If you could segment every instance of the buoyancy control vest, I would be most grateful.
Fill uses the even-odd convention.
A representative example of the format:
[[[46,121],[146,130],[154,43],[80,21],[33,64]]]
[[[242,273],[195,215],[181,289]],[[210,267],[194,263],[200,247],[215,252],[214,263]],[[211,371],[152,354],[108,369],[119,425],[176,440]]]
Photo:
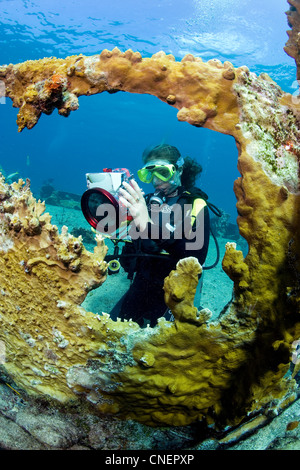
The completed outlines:
[[[188,202],[192,203],[191,217],[197,217],[197,215],[204,206],[205,205],[218,217],[222,217],[222,212],[215,205],[208,201],[208,196],[201,188],[193,187],[188,190],[183,189],[178,199],[177,203],[184,205],[184,203]],[[216,248],[217,254],[215,262],[211,265],[201,267],[205,270],[211,269],[215,267],[218,263],[220,258],[220,252],[218,243],[217,239],[210,225],[210,232],[214,240]]]

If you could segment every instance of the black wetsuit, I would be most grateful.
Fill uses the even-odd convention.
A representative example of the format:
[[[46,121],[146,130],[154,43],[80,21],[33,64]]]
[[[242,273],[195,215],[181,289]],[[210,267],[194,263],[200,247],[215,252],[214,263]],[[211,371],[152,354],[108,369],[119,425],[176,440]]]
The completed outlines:
[[[128,291],[122,301],[121,310],[117,315],[123,319],[131,319],[143,326],[144,318],[150,321],[151,326],[155,325],[158,318],[164,315],[167,309],[164,299],[164,293],[163,288],[164,280],[175,267],[180,259],[191,256],[196,257],[202,266],[205,261],[208,249],[209,239],[209,217],[208,208],[204,200],[196,196],[189,194],[180,186],[177,197],[168,198],[165,204],[160,208],[158,216],[154,217],[156,224],[156,238],[153,240],[153,226],[149,223],[147,229],[147,238],[134,240],[130,247],[132,251],[146,254],[159,255],[163,250],[171,255],[158,258],[148,256],[128,257],[120,260],[125,270],[134,269],[135,273],[134,279]],[[197,215],[197,219],[202,225],[201,237],[203,238],[200,248],[193,249],[193,245],[188,246],[192,239],[187,239],[184,231],[185,223],[188,219],[191,227],[195,230],[196,220],[187,215],[185,209],[193,207],[196,200],[201,209]],[[174,217],[173,210],[174,204],[178,204],[182,209],[179,223],[181,227],[175,237],[172,231],[176,225],[178,230],[178,215]],[[169,214],[169,219],[164,219],[161,213]],[[149,201],[151,194],[144,199]],[[153,212],[149,215],[153,221]],[[126,244],[124,252],[128,251]],[[203,211],[199,217],[201,210]]]

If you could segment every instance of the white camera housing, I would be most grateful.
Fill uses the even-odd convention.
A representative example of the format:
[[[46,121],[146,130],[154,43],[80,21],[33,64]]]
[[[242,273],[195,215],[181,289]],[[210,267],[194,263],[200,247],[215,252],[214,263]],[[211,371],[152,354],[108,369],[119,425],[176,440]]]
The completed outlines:
[[[113,195],[115,195],[118,190],[123,182],[128,178],[127,172],[120,170],[114,170],[109,172],[95,173],[87,173],[86,175],[87,185],[88,189],[97,188],[101,188],[107,191]]]

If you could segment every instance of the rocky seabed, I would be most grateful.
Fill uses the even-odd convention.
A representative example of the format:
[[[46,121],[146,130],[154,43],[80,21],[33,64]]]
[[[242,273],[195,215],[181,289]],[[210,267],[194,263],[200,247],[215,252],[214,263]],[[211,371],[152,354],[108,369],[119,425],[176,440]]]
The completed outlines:
[[[222,433],[215,434],[211,433],[210,437],[197,442],[197,435],[195,427],[173,428],[151,428],[132,421],[121,421],[113,417],[100,417],[83,410],[78,409],[62,412],[45,401],[25,399],[18,391],[3,382],[0,386],[0,450],[127,450],[256,450],[300,450],[300,399],[297,400],[277,416],[269,417],[263,414],[258,415],[234,429],[228,429]]]

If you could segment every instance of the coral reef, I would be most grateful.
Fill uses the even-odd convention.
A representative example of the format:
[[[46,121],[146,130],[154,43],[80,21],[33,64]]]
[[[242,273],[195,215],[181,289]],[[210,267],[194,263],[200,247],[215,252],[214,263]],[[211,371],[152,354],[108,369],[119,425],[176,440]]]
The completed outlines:
[[[0,339],[5,343],[7,358],[2,367],[20,388],[33,396],[41,395],[62,403],[85,401],[94,412],[132,419],[151,426],[183,426],[200,421],[220,426],[239,423],[244,417],[262,409],[277,412],[297,397],[296,371],[291,363],[294,342],[300,338],[300,254],[299,131],[299,105],[265,74],[257,76],[244,67],[234,68],[231,63],[212,60],[205,63],[189,54],[179,62],[162,52],[144,60],[139,53],[114,49],[92,57],[74,56],[63,59],[51,58],[0,67],[0,77],[5,82],[7,95],[19,109],[18,130],[34,127],[42,112],[49,114],[55,108],[64,116],[78,108],[78,96],[104,92],[126,91],[151,94],[179,110],[177,119],[232,135],[235,139],[239,152],[238,167],[241,174],[234,186],[237,202],[239,231],[248,243],[249,251],[245,258],[232,242],[227,244],[222,267],[234,283],[234,300],[215,322],[210,322],[208,309],[198,311],[193,303],[201,267],[193,257],[181,260],[165,281],[165,299],[175,318],[173,323],[160,318],[157,327],[142,329],[132,321],[113,321],[103,312],[96,316],[79,306],[89,290],[97,287],[105,280],[105,243],[99,238],[93,255],[86,251],[80,238],[69,235],[66,228],[59,234],[51,224],[49,214],[43,214],[44,206],[32,198],[28,185],[21,182],[8,185],[2,180],[0,189],[1,209],[1,298]]]
[[[143,59],[139,53],[129,50],[123,53],[117,47],[111,51],[105,50],[98,55],[87,57],[81,55],[68,57],[64,59],[49,58],[0,67],[0,77],[6,87],[6,95],[12,99],[14,107],[20,107],[17,120],[19,132],[26,127],[30,129],[35,125],[42,113],[49,114],[56,108],[61,115],[68,116],[70,112],[78,108],[78,97],[82,95],[90,95],[107,91],[111,93],[118,91],[153,94],[163,101],[179,109],[178,118],[197,126],[202,126],[207,123],[216,130],[222,131],[223,127],[219,120],[224,113],[227,117],[229,130],[233,130],[234,126],[238,121],[236,113],[236,97],[230,92],[236,73],[231,63],[211,60],[206,63],[190,54],[185,56],[179,64],[172,56],[160,51],[151,57]]]
[[[5,370],[13,377],[21,377],[25,389],[47,393],[55,381],[53,377],[62,375],[63,371],[59,365],[60,352],[66,352],[72,344],[76,345],[77,355],[86,350],[86,341],[82,341],[83,331],[68,332],[68,323],[86,314],[78,307],[89,291],[105,282],[106,264],[103,260],[107,250],[100,236],[93,254],[86,251],[81,240],[70,235],[65,226],[60,235],[56,226],[52,225],[50,215],[44,212],[44,204],[35,200],[30,191],[29,182],[25,183],[21,180],[8,186],[2,178],[0,184],[1,210],[0,214],[1,236],[1,313],[0,317],[1,331],[0,335],[6,346]],[[70,395],[67,385],[64,392],[58,388],[54,394],[59,398],[65,394]]]
[[[19,387],[32,396],[44,396],[65,404],[83,399],[97,412],[133,419],[149,425],[171,425],[182,426],[203,419],[211,423],[233,423],[243,417],[244,413],[257,410],[278,398],[277,408],[295,397],[294,380],[283,377],[289,368],[289,343],[293,340],[292,332],[288,335],[281,317],[282,326],[272,333],[268,328],[272,322],[276,325],[276,319],[267,316],[264,323],[262,310],[240,311],[235,308],[218,322],[210,323],[207,308],[198,312],[193,302],[201,267],[195,258],[183,259],[165,281],[166,300],[176,319],[171,323],[161,319],[156,327],[142,329],[133,322],[112,321],[107,314],[97,315],[85,311],[80,305],[87,292],[103,282],[106,269],[103,259],[107,250],[99,236],[94,254],[85,251],[80,238],[70,236],[65,228],[60,235],[51,223],[49,214],[43,214],[44,205],[33,198],[28,184],[20,181],[9,186],[2,181],[1,190],[1,321],[0,337],[6,346],[6,359],[2,367]],[[251,269],[241,257],[231,244],[227,250],[226,260],[232,268],[227,270],[233,278],[238,277],[238,286],[246,277],[250,285]],[[245,296],[244,308],[250,307]],[[261,361],[261,357],[268,357],[268,362]],[[236,404],[232,409],[228,402]]]
[[[300,21],[300,4],[299,0],[287,0],[290,5],[289,11],[287,11],[288,23],[292,30],[287,31],[289,38],[284,49],[286,53],[290,56],[295,59],[296,64],[297,68],[297,79],[300,80],[300,45],[299,41]]]

